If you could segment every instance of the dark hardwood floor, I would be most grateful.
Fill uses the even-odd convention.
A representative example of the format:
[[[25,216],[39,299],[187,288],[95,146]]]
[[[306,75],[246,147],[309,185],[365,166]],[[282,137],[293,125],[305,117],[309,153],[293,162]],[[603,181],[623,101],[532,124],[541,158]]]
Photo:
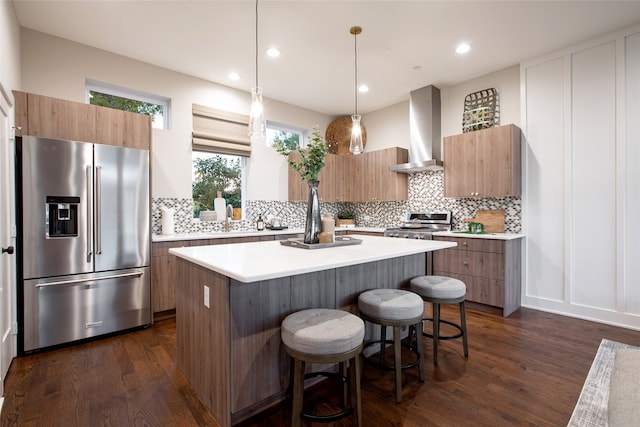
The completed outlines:
[[[392,373],[378,370],[365,364],[362,381],[363,421],[364,426],[512,426],[517,425],[564,426],[569,419],[594,356],[602,338],[640,346],[640,332],[522,308],[507,319],[468,308],[469,358],[464,360],[460,340],[441,342],[437,368],[431,363],[431,341],[426,339],[426,382],[419,383],[415,369],[403,373],[404,402],[395,404]],[[74,346],[17,358],[13,362],[4,385],[5,398],[1,426],[217,426],[216,422],[190,388],[176,367],[175,321],[170,319],[156,323],[150,328]],[[259,415],[242,423],[242,427],[289,425],[289,413],[284,405],[277,405]],[[331,384],[319,384],[305,395],[305,403],[325,402],[339,395]],[[443,307],[445,316],[457,318],[457,311]],[[351,426],[350,418],[332,425]]]

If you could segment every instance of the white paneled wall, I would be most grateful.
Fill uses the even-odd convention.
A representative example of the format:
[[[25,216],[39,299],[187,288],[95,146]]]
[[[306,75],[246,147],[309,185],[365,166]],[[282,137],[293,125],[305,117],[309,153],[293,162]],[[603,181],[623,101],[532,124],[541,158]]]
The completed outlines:
[[[623,206],[619,226],[619,234],[621,238],[621,260],[622,280],[624,285],[619,294],[619,305],[622,310],[631,313],[640,313],[640,32],[627,36],[625,42],[625,109],[624,142],[618,154],[618,160],[621,164],[622,172],[622,178],[619,187]]]
[[[527,238],[526,288],[522,295],[557,301],[564,301],[565,274],[564,247],[565,211],[564,157],[565,148],[563,143],[564,121],[564,58],[556,58],[552,60],[531,66],[525,70],[523,80],[526,90],[527,107],[526,118],[522,122],[529,125],[524,134],[525,175],[523,182],[523,191],[527,198],[522,201],[527,203],[523,206]]]
[[[522,127],[525,137],[524,163],[523,230],[526,236],[523,305],[549,311],[640,329],[640,224],[640,130],[640,25],[525,63],[521,65]]]
[[[615,223],[616,201],[616,165],[615,160],[616,144],[616,69],[615,41],[576,52],[571,57],[571,149],[570,164],[565,163],[565,168],[570,168],[570,184],[569,241],[570,303],[611,310],[615,309],[616,283],[616,242]],[[610,220],[609,226],[600,226]]]

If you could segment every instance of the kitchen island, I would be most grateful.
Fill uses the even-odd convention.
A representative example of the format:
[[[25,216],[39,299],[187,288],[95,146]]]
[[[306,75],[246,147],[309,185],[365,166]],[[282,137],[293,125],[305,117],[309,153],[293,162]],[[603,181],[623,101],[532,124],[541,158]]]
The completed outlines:
[[[290,362],[281,345],[279,324],[289,313],[308,308],[338,308],[354,311],[358,293],[374,288],[405,288],[410,278],[426,273],[426,252],[453,247],[456,243],[366,236],[358,236],[362,244],[309,250],[284,246],[275,241],[178,248],[169,249],[177,258],[176,316],[178,368],[223,427],[233,425],[282,399],[288,383]]]

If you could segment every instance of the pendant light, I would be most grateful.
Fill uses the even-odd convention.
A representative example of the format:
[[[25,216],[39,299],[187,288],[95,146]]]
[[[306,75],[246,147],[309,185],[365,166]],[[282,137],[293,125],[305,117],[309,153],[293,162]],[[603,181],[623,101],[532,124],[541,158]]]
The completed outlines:
[[[364,149],[360,122],[362,117],[358,113],[357,109],[358,87],[357,62],[357,35],[362,32],[362,28],[358,26],[354,26],[350,28],[350,34],[354,35],[354,50],[355,64],[354,68],[355,72],[355,114],[351,116],[352,120],[352,130],[349,150],[354,155],[362,153]]]
[[[266,136],[266,124],[264,114],[262,95],[262,91],[258,83],[258,0],[256,0],[255,5],[255,79],[256,81],[255,86],[251,90],[251,111],[249,120],[248,135],[252,137],[262,137]]]

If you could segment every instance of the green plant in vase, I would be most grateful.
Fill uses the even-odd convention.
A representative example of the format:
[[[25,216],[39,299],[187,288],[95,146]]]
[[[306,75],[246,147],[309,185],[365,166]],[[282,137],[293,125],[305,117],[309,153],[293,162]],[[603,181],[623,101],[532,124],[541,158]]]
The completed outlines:
[[[314,126],[312,134],[309,138],[309,142],[305,150],[299,150],[300,157],[299,161],[289,158],[288,163],[291,168],[299,173],[302,179],[307,181],[312,180],[317,181],[319,173],[325,165],[324,160],[328,152],[325,142],[319,130],[319,126]],[[274,142],[273,146],[277,152],[285,156],[288,156],[293,151],[285,147],[282,140],[279,139]]]
[[[299,150],[300,160],[297,160],[289,156],[292,150],[286,148],[281,140],[276,140],[273,146],[278,153],[288,157],[287,161],[290,167],[299,173],[302,179],[308,183],[309,188],[309,192],[305,225],[304,243],[311,244],[315,244],[319,243],[319,236],[322,230],[318,191],[318,177],[320,172],[325,165],[324,160],[328,151],[323,138],[319,130],[319,126],[314,126],[313,131],[309,138],[309,142],[305,150]]]

